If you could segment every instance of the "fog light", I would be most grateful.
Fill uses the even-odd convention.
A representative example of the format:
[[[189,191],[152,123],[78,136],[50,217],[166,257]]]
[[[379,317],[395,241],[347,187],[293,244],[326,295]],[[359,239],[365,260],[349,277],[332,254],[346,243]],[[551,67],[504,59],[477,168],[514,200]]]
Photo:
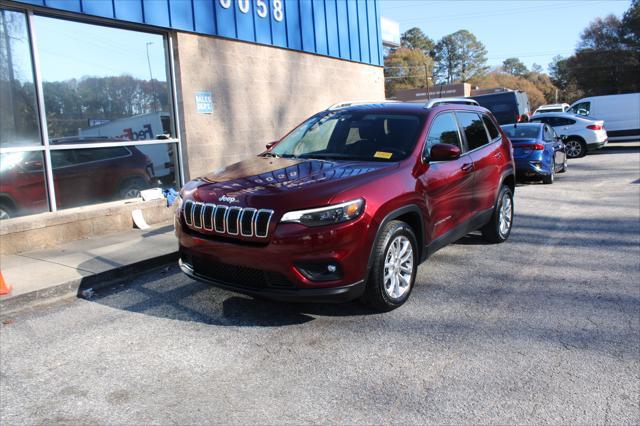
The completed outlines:
[[[340,267],[338,264],[331,262],[303,263],[299,262],[295,264],[296,269],[306,278],[312,281],[330,281],[342,279],[342,272]]]

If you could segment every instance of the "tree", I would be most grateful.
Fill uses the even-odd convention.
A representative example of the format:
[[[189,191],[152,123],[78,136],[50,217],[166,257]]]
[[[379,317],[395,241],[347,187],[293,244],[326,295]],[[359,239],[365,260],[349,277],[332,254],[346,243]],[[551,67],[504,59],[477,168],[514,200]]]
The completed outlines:
[[[548,103],[544,93],[532,82],[525,78],[520,76],[515,76],[497,71],[493,71],[478,77],[474,77],[470,82],[475,85],[478,85],[482,87],[504,87],[516,90],[521,90],[527,93],[529,100],[531,110],[535,110],[539,106]]]
[[[433,40],[424,34],[424,33],[421,29],[417,27],[413,27],[402,34],[401,39],[401,46],[406,48],[413,49],[418,49],[422,51],[425,55],[430,56],[435,47],[435,44]]]
[[[465,82],[486,72],[486,48],[472,33],[466,30],[460,30],[454,33],[444,36],[438,43],[435,49],[436,57],[438,64],[436,68],[437,73],[440,79],[450,83],[456,81]]]
[[[527,73],[528,71],[527,67],[518,58],[512,57],[514,58],[508,58],[504,60],[502,66],[502,70],[507,73],[516,76],[521,76]]]
[[[622,23],[615,15],[610,15],[603,18],[598,18],[592,22],[582,32],[577,46],[577,50],[593,49],[600,50],[612,50],[621,48],[621,40],[620,36]]]
[[[531,68],[531,72],[539,73],[543,73],[543,69],[542,66],[536,63],[533,63]]]
[[[549,65],[550,76],[553,83],[559,90],[558,97],[559,101],[570,103],[584,96],[584,91],[580,89],[574,77],[570,71],[569,66],[568,59],[558,55],[554,57]]]
[[[629,9],[623,16],[622,20],[612,15],[603,18],[599,18],[590,23],[581,34],[576,53],[569,58],[556,60],[550,65],[551,76],[562,91],[566,95],[602,95],[640,91],[640,81],[637,77],[640,69],[640,4],[639,0],[634,0]],[[573,96],[567,97],[572,100]]]
[[[621,24],[621,41],[627,48],[634,49],[636,52],[640,50],[640,0],[633,0],[632,5],[623,16]]]
[[[400,89],[419,88],[427,86],[432,76],[433,64],[433,60],[420,49],[411,49],[401,47],[389,55],[385,59],[385,89],[387,97],[392,97],[396,90]]]

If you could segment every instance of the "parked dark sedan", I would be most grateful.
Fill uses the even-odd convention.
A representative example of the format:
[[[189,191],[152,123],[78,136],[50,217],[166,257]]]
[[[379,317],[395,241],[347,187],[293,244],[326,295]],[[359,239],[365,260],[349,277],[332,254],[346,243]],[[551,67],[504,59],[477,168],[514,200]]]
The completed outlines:
[[[553,184],[555,177],[555,173],[563,173],[567,171],[567,159],[565,146],[561,139],[550,126],[542,123],[521,123],[501,126],[504,131],[512,142],[513,149],[516,166],[516,173],[519,178],[540,179],[546,184]]]

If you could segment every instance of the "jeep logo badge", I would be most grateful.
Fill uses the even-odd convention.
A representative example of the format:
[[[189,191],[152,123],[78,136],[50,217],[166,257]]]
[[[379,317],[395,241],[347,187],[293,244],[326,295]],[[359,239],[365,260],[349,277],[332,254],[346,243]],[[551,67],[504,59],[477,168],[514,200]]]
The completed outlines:
[[[219,201],[224,202],[233,203],[239,201],[234,197],[229,197],[225,195],[224,195],[219,198]]]

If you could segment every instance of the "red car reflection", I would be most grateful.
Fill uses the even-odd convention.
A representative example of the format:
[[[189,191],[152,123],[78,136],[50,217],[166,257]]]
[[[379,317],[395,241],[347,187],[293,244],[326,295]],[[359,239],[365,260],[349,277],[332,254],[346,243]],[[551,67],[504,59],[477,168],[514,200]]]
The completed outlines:
[[[150,187],[154,179],[153,162],[135,146],[116,146],[95,148],[52,150],[51,157],[57,204],[58,208],[67,208],[108,201],[139,197],[139,191]],[[32,152],[3,153],[0,165],[0,218],[4,219],[29,214],[48,211],[43,156],[43,152]],[[78,138],[70,139],[66,138],[53,141],[51,145],[114,141],[103,138],[96,139]]]

